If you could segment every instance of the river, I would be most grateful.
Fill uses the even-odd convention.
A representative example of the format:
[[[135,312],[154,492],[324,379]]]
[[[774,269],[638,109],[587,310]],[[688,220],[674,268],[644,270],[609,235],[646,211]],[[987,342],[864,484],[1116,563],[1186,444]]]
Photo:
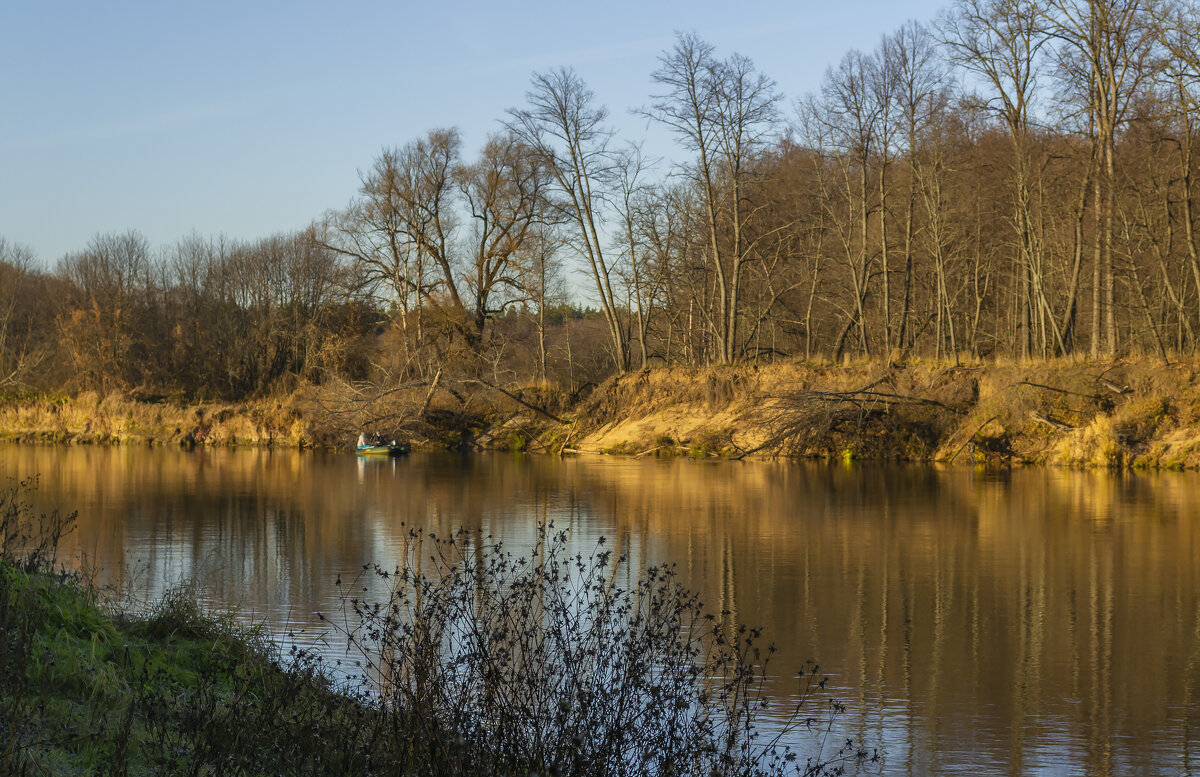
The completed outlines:
[[[792,687],[786,669],[817,659],[847,710],[838,726],[885,751],[884,774],[1117,775],[1200,774],[1200,476],[1193,474],[1117,474],[1038,469],[1002,471],[759,462],[429,455],[380,462],[307,452],[0,446],[0,474],[11,478],[39,474],[38,505],[79,511],[78,525],[60,551],[134,602],[149,602],[182,579],[198,582],[207,601],[305,643],[322,644],[316,612],[337,610],[336,580],[371,562],[394,563],[413,525],[444,534],[460,526],[495,534],[517,549],[532,543],[538,521],[555,521],[583,549],[605,538],[638,565],[671,562],[714,610],[728,609],[744,623],[764,626],[779,649],[771,691],[786,699]]]

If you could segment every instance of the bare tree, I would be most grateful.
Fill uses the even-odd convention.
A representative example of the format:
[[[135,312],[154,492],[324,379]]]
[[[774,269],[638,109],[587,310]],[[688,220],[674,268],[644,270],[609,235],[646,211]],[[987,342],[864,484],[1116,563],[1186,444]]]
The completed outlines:
[[[1160,4],[1157,16],[1157,37],[1167,53],[1160,74],[1160,82],[1164,88],[1164,97],[1176,124],[1175,150],[1177,159],[1177,175],[1183,191],[1179,196],[1182,212],[1183,239],[1196,295],[1197,321],[1200,321],[1200,236],[1196,227],[1196,210],[1195,149],[1200,136],[1200,9],[1189,3]],[[1181,316],[1182,324],[1187,323],[1187,316]]]
[[[1059,62],[1069,81],[1068,91],[1074,95],[1091,117],[1093,158],[1097,166],[1097,174],[1094,179],[1096,216],[1093,298],[1093,356],[1114,354],[1118,348],[1114,299],[1113,247],[1116,187],[1116,136],[1141,82],[1153,73],[1154,38],[1151,12],[1154,0],[1047,0],[1047,8],[1040,10],[1050,34],[1067,46],[1060,48]]]
[[[616,181],[615,202],[621,230],[618,240],[623,260],[616,271],[621,280],[639,349],[639,369],[645,369],[648,364],[648,331],[656,297],[651,268],[652,235],[647,236],[644,230],[656,228],[654,211],[663,206],[668,209],[664,215],[670,215],[669,205],[656,200],[652,191],[645,179],[650,165],[639,145],[630,145],[616,155]]]
[[[549,308],[563,306],[567,297],[565,285],[561,276],[561,265],[557,258],[564,242],[555,225],[545,220],[540,220],[533,225],[531,233],[519,249],[520,257],[515,266],[521,275],[521,287],[524,291],[526,300],[534,307],[533,314],[537,335],[537,381],[544,384],[548,378],[548,350],[547,337]]]
[[[142,301],[150,271],[150,247],[145,237],[134,231],[96,235],[84,251],[65,256],[59,261],[58,272],[70,285],[70,295],[59,321],[63,343],[88,385],[103,389],[136,385],[141,382],[141,362],[129,358],[136,340],[145,333],[138,327],[138,307]]]
[[[886,49],[889,70],[893,73],[896,84],[892,98],[898,110],[905,144],[904,153],[908,176],[908,185],[905,197],[904,224],[902,247],[904,258],[901,298],[901,308],[896,341],[897,347],[904,351],[909,347],[909,322],[912,306],[914,267],[914,247],[919,171],[919,143],[946,108],[950,99],[945,69],[936,49],[936,42],[926,27],[911,20],[893,34]]]
[[[460,160],[460,140],[456,130],[435,130],[399,149],[384,149],[367,172],[362,174],[361,197],[344,212],[328,218],[316,238],[322,245],[354,260],[364,284],[384,294],[384,298],[396,306],[398,321],[402,330],[406,365],[416,361],[416,352],[426,340],[426,303],[447,304],[451,311],[445,318],[470,338],[475,332],[466,325],[467,315],[456,281],[451,254],[460,219],[453,202],[457,192],[452,175]]]
[[[35,276],[33,251],[26,246],[10,242],[0,236],[0,390],[20,389],[26,386],[33,373],[47,356],[47,350],[37,339],[36,297],[31,293]]]
[[[869,98],[874,104],[877,139],[873,164],[876,170],[878,203],[877,208],[879,231],[879,261],[882,280],[881,298],[884,353],[890,364],[893,354],[892,319],[891,262],[889,254],[888,228],[890,191],[889,186],[889,175],[892,159],[902,122],[898,102],[902,85],[898,59],[900,54],[895,39],[885,34],[869,62],[871,66],[867,85]]]
[[[485,323],[508,306],[526,299],[519,268],[515,265],[522,248],[545,217],[545,189],[548,179],[541,157],[509,132],[489,139],[478,161],[473,164],[457,167],[455,175],[472,220],[472,228],[468,240],[466,284],[473,298],[472,317],[476,343],[483,339]]]
[[[747,265],[760,258],[760,246],[772,231],[755,230],[759,210],[752,192],[763,170],[758,164],[761,153],[777,131],[777,107],[780,97],[772,80],[757,70],[749,59],[736,53],[724,61],[716,58],[713,47],[695,35],[679,35],[674,48],[660,56],[660,65],[651,78],[665,90],[653,96],[651,106],[644,113],[669,127],[696,156],[691,172],[703,197],[708,256],[716,281],[716,336],[720,362],[731,363],[739,357],[741,344],[738,333],[743,275]]]
[[[811,136],[832,153],[836,174],[831,176],[821,173],[833,216],[850,281],[852,295],[849,320],[835,347],[835,358],[841,358],[846,336],[852,327],[858,331],[861,354],[869,357],[871,353],[865,304],[869,292],[874,260],[869,231],[870,213],[872,208],[871,167],[878,143],[878,105],[870,91],[874,68],[872,60],[857,49],[848,53],[836,67],[828,70],[823,82],[821,101],[811,100],[806,104],[808,116],[805,120]],[[833,208],[835,197],[843,203],[843,207]]]
[[[683,186],[663,183],[646,187],[634,205],[636,216],[633,233],[641,246],[639,258],[631,267],[637,303],[639,334],[644,350],[643,367],[649,366],[648,361],[652,355],[670,363],[676,325],[670,317],[666,319],[667,332],[660,331],[672,287],[682,287],[686,282],[687,272],[674,277],[676,268],[684,266],[688,249],[689,204],[687,200],[687,189]],[[690,333],[680,332],[685,338]],[[652,349],[650,342],[657,343]]]
[[[558,208],[575,227],[572,244],[587,261],[608,328],[615,363],[621,372],[629,368],[628,344],[605,253],[603,233],[605,197],[612,180],[613,162],[610,145],[614,133],[605,126],[606,109],[596,104],[594,94],[572,69],[563,68],[533,75],[531,89],[526,93],[527,107],[510,110],[506,126],[538,155],[555,182],[560,195]]]
[[[1020,356],[1029,357],[1033,344],[1033,304],[1039,305],[1052,328],[1058,350],[1065,350],[1062,334],[1047,300],[1043,275],[1043,263],[1035,233],[1030,132],[1032,107],[1047,37],[1043,29],[1041,0],[958,0],[940,27],[943,42],[948,48],[950,60],[980,79],[988,90],[981,103],[998,117],[1007,131],[1012,151],[1013,223],[1018,255],[1018,290],[1014,301],[1016,335]]]

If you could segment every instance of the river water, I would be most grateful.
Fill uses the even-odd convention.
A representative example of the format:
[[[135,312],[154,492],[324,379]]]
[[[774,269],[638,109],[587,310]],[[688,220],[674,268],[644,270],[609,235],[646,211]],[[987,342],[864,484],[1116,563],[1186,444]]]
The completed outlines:
[[[964,469],[539,457],[418,455],[390,461],[287,451],[199,451],[0,445],[0,475],[40,475],[37,503],[80,512],[78,526],[61,550],[136,601],[148,601],[183,579],[200,583],[206,600],[303,642],[321,640],[316,611],[335,611],[339,598],[333,581],[371,562],[395,563],[412,525],[445,534],[461,525],[495,534],[517,549],[532,543],[539,520],[570,528],[577,547],[594,547],[601,536],[640,565],[673,561],[714,610],[729,609],[744,623],[763,626],[780,650],[774,665],[782,675],[808,658],[818,660],[847,711],[838,726],[885,751],[884,774],[1058,775],[1200,774],[1200,474],[1126,475],[1049,470],[980,472]],[[785,699],[793,685],[782,676],[770,689]]]

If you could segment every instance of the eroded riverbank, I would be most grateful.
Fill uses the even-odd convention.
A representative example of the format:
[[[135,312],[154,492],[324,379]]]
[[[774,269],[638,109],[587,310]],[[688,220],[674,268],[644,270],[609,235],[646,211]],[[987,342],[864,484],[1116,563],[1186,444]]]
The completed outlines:
[[[347,449],[361,424],[407,438],[417,428],[416,447],[519,450],[640,456],[787,457],[841,460],[1054,465],[1109,468],[1200,469],[1200,362],[1129,359],[1103,362],[1060,361],[1032,364],[951,365],[914,362],[904,365],[863,364],[844,366],[797,364],[647,370],[614,377],[571,406],[561,393],[546,388],[481,391],[467,397],[440,386],[411,392],[423,401],[355,407],[352,400],[310,393],[244,404],[183,404],[135,402],[118,395],[10,402],[0,405],[0,439],[24,442]]]
[[[658,370],[625,375],[603,384],[577,409],[572,424],[558,434],[556,444],[582,452],[636,455],[755,456],[880,461],[1060,465],[1076,467],[1193,469],[1200,467],[1200,391],[1195,360],[1171,363],[1142,359],[1094,363],[1055,362],[1032,365],[953,366],[919,363],[902,366],[864,365],[848,366],[784,365]]]

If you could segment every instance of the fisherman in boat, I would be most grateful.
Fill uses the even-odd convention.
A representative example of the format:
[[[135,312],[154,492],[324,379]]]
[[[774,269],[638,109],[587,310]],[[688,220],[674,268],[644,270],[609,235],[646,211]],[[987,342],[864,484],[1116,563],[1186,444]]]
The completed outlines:
[[[362,448],[366,447],[366,440],[365,433],[360,431],[357,441],[357,448]]]

